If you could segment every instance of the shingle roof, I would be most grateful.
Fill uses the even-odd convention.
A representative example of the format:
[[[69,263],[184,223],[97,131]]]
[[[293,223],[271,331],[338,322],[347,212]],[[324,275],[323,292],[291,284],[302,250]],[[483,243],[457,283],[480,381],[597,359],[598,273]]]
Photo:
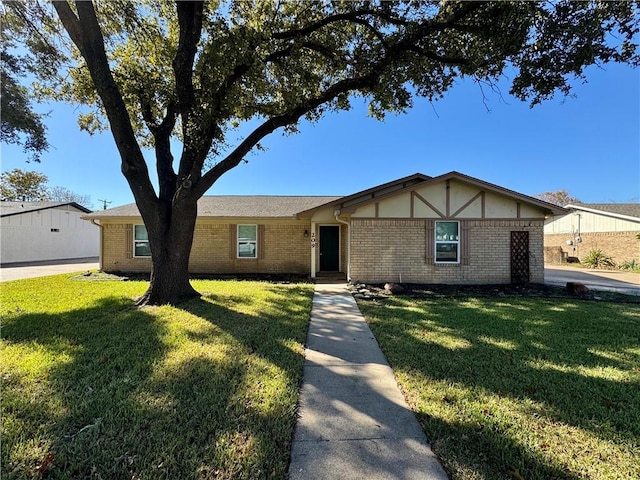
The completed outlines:
[[[578,203],[574,206],[589,208],[595,210],[633,217],[640,218],[640,203]]]
[[[236,217],[259,218],[293,217],[296,213],[334,201],[342,197],[328,196],[205,196],[198,200],[198,217]],[[140,213],[135,203],[95,212],[83,218],[132,217],[139,217]]]
[[[392,194],[412,185],[414,185],[432,178],[421,173],[418,173],[405,177],[374,187],[343,197],[336,197],[333,201],[333,205],[339,209],[352,206],[357,205],[382,195]],[[311,207],[302,211],[298,212],[302,218],[311,218],[317,207]]]
[[[0,201],[0,215],[2,217],[20,214],[28,212],[43,210],[65,206],[71,206],[83,212],[88,213],[92,211],[74,202],[61,202],[51,201],[31,202],[23,201],[19,202],[5,201]]]

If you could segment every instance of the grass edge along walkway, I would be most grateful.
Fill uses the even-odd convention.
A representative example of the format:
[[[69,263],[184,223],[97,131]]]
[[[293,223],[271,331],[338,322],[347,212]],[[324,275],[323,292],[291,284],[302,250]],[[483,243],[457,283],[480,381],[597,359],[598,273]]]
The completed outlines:
[[[303,364],[303,348],[311,305],[312,285],[198,280],[193,284],[204,296],[178,306],[133,308],[134,298],[144,292],[147,282],[76,282],[63,275],[3,283],[0,292],[2,335],[0,374],[2,393],[2,479],[44,476],[55,478],[285,478]]]
[[[640,305],[555,298],[500,297],[496,298],[461,295],[454,298],[423,299],[395,297],[380,303],[360,301],[359,305],[380,345],[436,453],[453,480],[490,479],[514,479],[519,480],[640,478],[640,309]]]

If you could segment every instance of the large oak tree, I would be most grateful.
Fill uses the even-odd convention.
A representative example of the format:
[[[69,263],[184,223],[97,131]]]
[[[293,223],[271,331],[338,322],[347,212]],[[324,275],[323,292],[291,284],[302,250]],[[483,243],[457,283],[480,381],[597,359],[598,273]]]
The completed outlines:
[[[80,125],[89,130],[102,127],[105,118],[120,153],[121,169],[129,184],[148,231],[152,256],[151,283],[140,304],[174,303],[197,294],[189,283],[188,264],[197,212],[196,201],[226,172],[238,165],[263,138],[278,129],[294,131],[300,119],[319,120],[325,112],[350,109],[350,99],[359,96],[368,100],[371,114],[381,118],[387,111],[401,112],[409,108],[415,95],[435,100],[444,95],[461,76],[493,84],[507,69],[515,72],[510,93],[534,105],[557,93],[568,94],[574,78],[583,79],[585,66],[613,61],[639,64],[634,37],[638,31],[638,4],[629,2],[495,2],[407,1],[400,2],[328,1],[143,2],[113,1],[53,1],[54,12],[39,17],[43,23],[28,34],[31,45],[46,44],[67,55],[57,75],[47,75],[40,87],[41,94],[94,107],[94,114],[83,114]],[[141,147],[153,147],[159,188],[154,189]],[[234,145],[238,127],[249,120],[254,129]],[[57,19],[72,42],[64,44],[65,36],[55,37]],[[181,139],[182,151],[172,153],[172,136]],[[20,10],[32,6],[12,6]]]

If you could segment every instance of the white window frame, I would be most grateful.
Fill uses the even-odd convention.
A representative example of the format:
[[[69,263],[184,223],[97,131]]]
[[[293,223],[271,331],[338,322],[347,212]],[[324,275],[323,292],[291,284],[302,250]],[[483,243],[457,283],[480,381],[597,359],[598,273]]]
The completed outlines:
[[[134,225],[133,226],[133,233],[132,231],[133,239],[133,249],[132,247],[133,252],[132,253],[134,258],[150,258],[152,254],[146,255],[137,255],[136,252],[136,243],[146,243],[148,246],[150,252],[150,246],[148,238],[148,232],[147,235],[147,240],[140,240],[136,239],[136,231],[137,227],[141,227],[145,229],[145,233],[146,232],[146,226],[143,224],[136,224]]]
[[[451,265],[460,264],[460,222],[453,220],[436,220],[434,224],[434,258],[435,264],[444,265]],[[438,240],[438,223],[457,223],[457,234],[455,240],[451,239],[442,240]],[[456,261],[438,261],[438,246],[443,244],[456,244]]]
[[[258,224],[238,224],[236,232],[236,255],[238,259],[254,260],[258,258]],[[240,234],[240,227],[255,227],[255,240],[245,240],[241,241]],[[253,252],[253,256],[240,256],[240,243],[251,245],[252,243],[254,247]]]

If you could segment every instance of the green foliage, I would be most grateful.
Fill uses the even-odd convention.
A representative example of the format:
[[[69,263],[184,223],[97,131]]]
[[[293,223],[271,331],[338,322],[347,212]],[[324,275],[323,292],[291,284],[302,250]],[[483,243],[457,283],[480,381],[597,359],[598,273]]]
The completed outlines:
[[[42,153],[48,150],[49,144],[46,138],[46,127],[43,121],[44,115],[35,113],[31,104],[32,95],[28,88],[22,84],[27,76],[36,74],[39,66],[32,56],[18,53],[19,39],[14,33],[18,30],[27,30],[28,16],[24,15],[29,8],[24,7],[21,14],[7,15],[5,4],[0,9],[0,109],[2,113],[0,121],[0,142],[7,144],[15,144],[22,145],[30,160],[39,161]]]
[[[628,270],[638,272],[640,272],[640,262],[636,259],[631,259],[625,261],[618,265],[618,267],[622,270]]]
[[[91,199],[89,195],[77,194],[63,187],[48,187],[46,184],[48,180],[47,176],[35,171],[25,171],[16,168],[10,171],[4,172],[0,175],[0,198],[4,201],[46,201],[75,202],[87,208],[91,207]]]
[[[543,3],[495,2],[483,3],[385,2],[210,2],[203,8],[201,29],[189,32],[199,37],[194,49],[193,68],[183,72],[177,59],[181,48],[179,14],[171,2],[132,2],[122,0],[94,2],[96,15],[105,40],[104,46],[119,94],[125,102],[133,126],[144,141],[151,141],[153,128],[177,109],[182,121],[173,132],[189,143],[193,134],[210,137],[213,156],[222,152],[227,133],[239,122],[290,115],[283,125],[293,129],[301,115],[316,121],[325,111],[348,109],[350,94],[368,98],[372,115],[381,118],[388,112],[401,112],[411,106],[414,93],[435,101],[454,85],[455,78],[467,76],[493,83],[509,64],[518,70],[511,90],[516,97],[538,103],[558,91],[568,94],[572,77],[583,78],[584,66],[612,61],[638,63],[633,37],[638,25],[634,4],[620,3],[591,4],[572,2]],[[42,63],[52,44],[58,45],[55,58],[62,68],[44,70],[39,89],[41,96],[88,105],[94,112],[82,114],[81,126],[89,131],[105,127],[105,102],[90,75],[88,65],[79,59],[78,52],[62,34],[56,17],[30,12],[32,19],[40,19],[48,36],[36,35],[26,27],[17,34],[35,48],[36,58]],[[17,17],[26,7],[10,5],[6,15],[9,19]],[[181,88],[189,89],[190,109],[181,98]],[[614,32],[620,36],[618,45],[608,41],[607,35]],[[71,22],[64,27],[73,31]]]
[[[312,285],[275,285],[262,282],[194,281],[204,295],[175,308],[168,306],[135,309],[133,298],[144,292],[145,282],[125,281],[78,282],[59,276],[3,283],[0,298],[3,321],[0,370],[2,438],[1,478],[102,478],[175,479],[198,478],[236,479],[285,478],[289,459],[312,293]]]
[[[10,171],[4,172],[0,175],[0,199],[7,201],[44,201],[48,199],[48,195],[46,185],[48,179],[46,175],[33,171],[24,171],[16,168]]]
[[[382,303],[361,302],[360,306],[434,449],[453,480],[502,479],[508,478],[534,480],[588,478],[594,480],[640,478],[637,440],[640,435],[640,398],[638,391],[640,371],[637,340],[640,304],[518,297],[488,298],[460,295],[455,298],[425,299],[395,297]]]
[[[581,263],[589,268],[600,269],[615,268],[616,264],[612,258],[599,249],[591,249],[587,254],[581,261]]]

